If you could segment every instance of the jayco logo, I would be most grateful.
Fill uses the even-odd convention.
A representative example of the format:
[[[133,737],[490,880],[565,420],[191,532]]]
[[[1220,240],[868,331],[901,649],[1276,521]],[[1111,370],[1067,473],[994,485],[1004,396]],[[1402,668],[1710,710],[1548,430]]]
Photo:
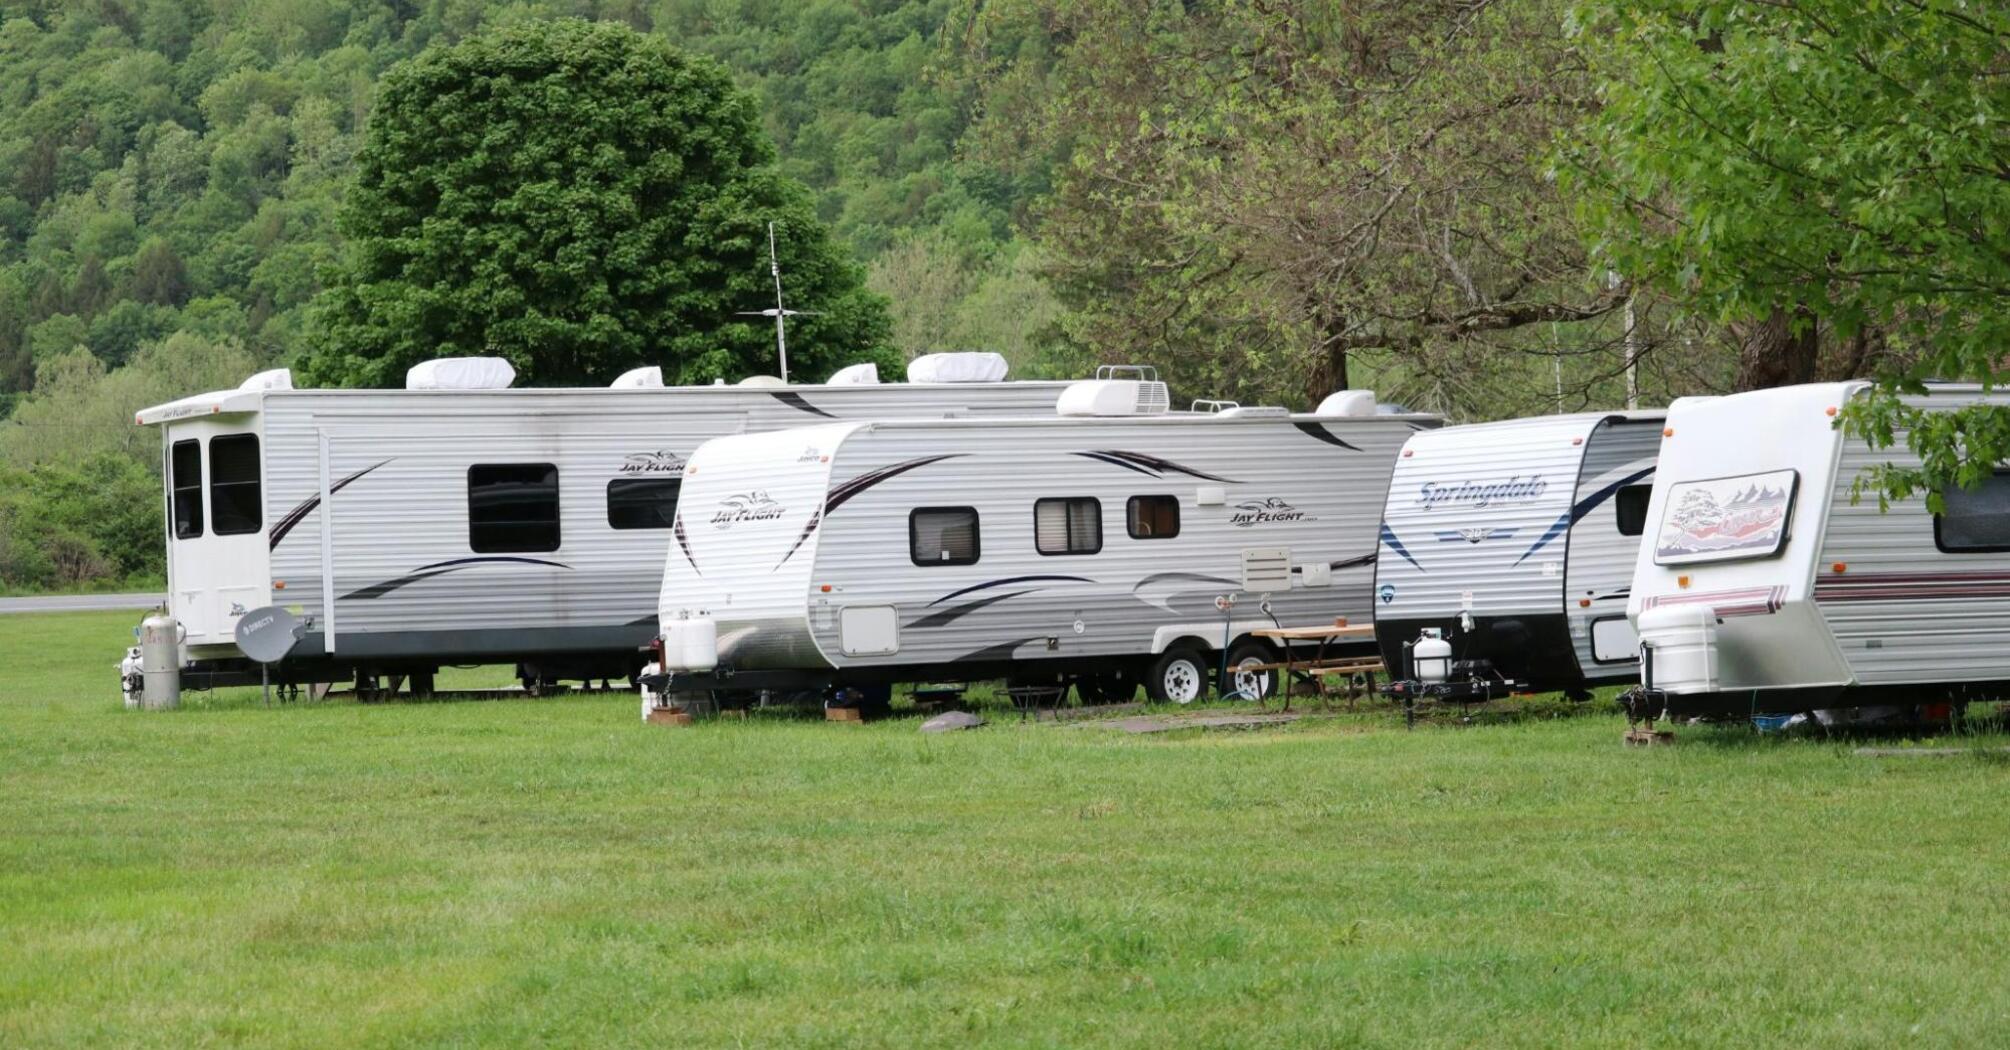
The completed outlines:
[[[620,474],[674,474],[681,473],[685,465],[683,458],[670,449],[661,449],[652,451],[632,453],[627,456],[619,469]]]
[[[744,522],[768,521],[778,519],[786,513],[785,507],[769,498],[764,490],[732,496],[722,499],[710,521],[713,526],[723,529]]]
[[[1526,502],[1541,498],[1548,484],[1540,475],[1527,476],[1515,475],[1507,479],[1493,482],[1468,480],[1452,483],[1426,482],[1422,484],[1417,503],[1428,510],[1447,503],[1466,503],[1478,508],[1484,508],[1497,503]]]
[[[818,462],[821,458],[821,454],[820,450],[813,446],[805,448],[804,452],[800,455],[797,461],[799,463],[813,463]]]
[[[1232,512],[1229,520],[1231,525],[1244,528],[1267,524],[1318,520],[1294,507],[1282,498],[1271,497],[1266,499],[1246,501],[1238,504]]]

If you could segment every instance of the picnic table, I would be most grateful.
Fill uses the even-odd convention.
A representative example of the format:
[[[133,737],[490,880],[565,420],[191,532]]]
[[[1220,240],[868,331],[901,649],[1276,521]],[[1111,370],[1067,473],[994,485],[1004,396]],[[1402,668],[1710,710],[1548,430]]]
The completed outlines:
[[[1342,655],[1329,657],[1329,650],[1337,643],[1373,641],[1374,626],[1337,623],[1307,627],[1269,628],[1252,631],[1250,635],[1279,643],[1285,654],[1281,661],[1242,669],[1249,671],[1278,671],[1284,699],[1284,710],[1289,712],[1291,697],[1291,676],[1296,673],[1308,679],[1323,708],[1328,706],[1328,696],[1323,677],[1328,674],[1364,675],[1368,692],[1374,689],[1374,676],[1384,670],[1379,656]],[[1294,658],[1292,642],[1317,643],[1309,660]],[[1347,695],[1351,711],[1358,690],[1350,684]],[[1258,697],[1260,708],[1265,706],[1263,698]]]

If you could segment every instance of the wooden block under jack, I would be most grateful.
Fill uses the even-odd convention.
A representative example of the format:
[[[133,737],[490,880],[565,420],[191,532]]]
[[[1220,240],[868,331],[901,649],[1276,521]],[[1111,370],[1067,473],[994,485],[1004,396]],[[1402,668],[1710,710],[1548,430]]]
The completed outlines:
[[[836,707],[826,707],[825,712],[827,721],[838,722],[863,722],[862,710],[858,708]]]
[[[1628,730],[1624,737],[1625,745],[1632,747],[1641,747],[1670,744],[1676,740],[1673,730],[1657,730],[1635,727]]]
[[[652,708],[647,717],[648,724],[661,725],[686,726],[693,724],[693,717],[689,712],[670,708]]]

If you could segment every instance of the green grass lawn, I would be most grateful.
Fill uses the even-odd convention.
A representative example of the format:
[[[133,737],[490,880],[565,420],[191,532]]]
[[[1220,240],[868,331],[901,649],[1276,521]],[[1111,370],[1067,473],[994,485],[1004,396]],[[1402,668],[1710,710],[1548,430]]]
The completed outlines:
[[[2010,1038],[2010,764],[1992,757],[1861,759],[1843,744],[1686,729],[1676,747],[1625,751],[1613,716],[1406,731],[1388,714],[1303,723],[1280,731],[1142,736],[1004,721],[976,732],[923,737],[910,719],[858,726],[775,720],[645,728],[629,698],[262,707],[244,690],[165,714],[121,710],[113,670],[134,614],[0,618],[0,1046],[436,1044],[1224,1046],[2001,1045]]]

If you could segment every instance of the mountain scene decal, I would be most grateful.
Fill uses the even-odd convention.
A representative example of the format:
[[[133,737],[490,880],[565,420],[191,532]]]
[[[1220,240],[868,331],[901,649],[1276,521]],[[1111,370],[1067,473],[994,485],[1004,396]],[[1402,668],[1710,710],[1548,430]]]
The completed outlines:
[[[1664,564],[1768,555],[1777,551],[1783,541],[1795,484],[1795,474],[1791,469],[1698,482],[1683,482],[1670,487],[1667,509],[1656,543],[1656,560]]]

